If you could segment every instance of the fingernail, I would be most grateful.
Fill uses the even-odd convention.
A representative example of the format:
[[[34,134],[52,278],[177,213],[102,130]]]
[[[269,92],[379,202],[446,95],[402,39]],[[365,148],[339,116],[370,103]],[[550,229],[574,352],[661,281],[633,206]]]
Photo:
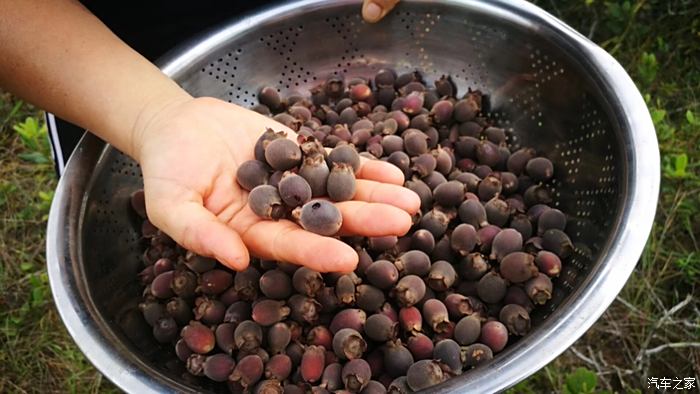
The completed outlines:
[[[364,12],[365,18],[369,21],[375,21],[379,19],[381,15],[382,11],[382,9],[375,3],[369,2],[365,8]]]

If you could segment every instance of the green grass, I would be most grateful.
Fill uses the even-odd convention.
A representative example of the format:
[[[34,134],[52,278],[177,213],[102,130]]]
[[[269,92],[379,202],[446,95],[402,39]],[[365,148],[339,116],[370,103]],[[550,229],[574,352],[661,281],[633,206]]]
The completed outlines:
[[[539,0],[538,4],[603,46],[623,64],[644,94],[655,122],[662,155],[662,188],[653,232],[637,268],[616,301],[593,328],[570,349],[539,372],[517,386],[511,391],[527,393],[554,392],[574,393],[647,391],[647,377],[700,377],[700,304],[697,296],[700,277],[700,40],[700,3],[695,0],[661,1],[657,0],[612,1],[590,0]],[[67,335],[52,303],[46,276],[44,250],[46,217],[55,182],[42,127],[39,111],[5,94],[0,94],[0,392],[67,392],[78,393],[115,391],[114,387],[97,373]]]
[[[103,392],[111,386],[88,362],[67,334],[53,305],[46,272],[45,253],[45,226],[50,203],[56,183],[43,118],[37,110],[22,102],[0,92],[0,350],[0,393],[49,392],[74,393]]]

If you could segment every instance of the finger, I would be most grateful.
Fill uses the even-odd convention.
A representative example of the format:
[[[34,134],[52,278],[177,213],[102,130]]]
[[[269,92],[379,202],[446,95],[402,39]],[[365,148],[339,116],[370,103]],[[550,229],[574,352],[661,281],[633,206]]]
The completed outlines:
[[[374,181],[362,179],[356,179],[356,193],[352,200],[363,201],[373,203],[380,203],[392,205],[401,209],[412,215],[416,213],[420,207],[420,198],[416,193],[409,189],[394,184],[382,183]]]
[[[249,253],[239,234],[219,220],[199,202],[192,201],[172,202],[168,200],[155,201],[155,207],[153,214],[154,224],[185,248],[203,256],[212,257],[234,270],[240,271],[245,269],[249,263]]]
[[[390,163],[378,160],[372,160],[362,157],[361,158],[361,166],[356,176],[357,178],[398,185],[404,185],[404,173],[397,167]]]
[[[263,220],[251,225],[243,234],[243,239],[253,254],[262,258],[293,263],[305,266],[320,272],[351,272],[355,269],[358,262],[358,255],[350,246],[334,238],[321,236],[304,230],[296,224],[288,220],[272,221]]]
[[[366,22],[373,23],[377,22],[383,18],[387,13],[393,9],[398,2],[398,0],[364,0],[363,5],[362,13],[363,17]]]
[[[412,224],[411,217],[406,211],[391,205],[376,203],[371,203],[360,201],[346,201],[335,204],[341,212],[343,221],[340,231],[341,235],[358,235],[374,237],[394,235],[398,236],[405,235],[410,229]]]

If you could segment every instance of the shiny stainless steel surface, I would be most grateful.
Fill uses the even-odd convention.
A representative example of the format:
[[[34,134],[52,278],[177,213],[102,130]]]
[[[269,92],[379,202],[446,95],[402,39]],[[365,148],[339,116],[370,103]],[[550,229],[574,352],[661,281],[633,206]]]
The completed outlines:
[[[472,1],[404,0],[388,18],[375,26],[361,22],[357,0],[308,0],[271,9],[224,27],[174,51],[161,63],[163,70],[193,94],[218,97],[245,106],[255,102],[257,88],[270,83],[284,93],[303,92],[329,75],[369,75],[387,64],[401,71],[419,68],[431,79],[450,73],[463,93],[469,87],[491,93],[491,114],[512,133],[511,145],[532,145],[555,161],[557,182],[553,187],[557,205],[571,216],[568,230],[578,247],[556,283],[554,298],[539,314],[533,315],[534,330],[481,368],[444,383],[430,392],[493,392],[509,387],[541,368],[567,348],[595,322],[623,287],[642,251],[652,225],[659,187],[659,154],[654,129],[644,101],[625,71],[609,54],[555,18],[527,2],[512,0]],[[133,309],[140,289],[134,278],[141,264],[134,218],[128,208],[128,195],[142,183],[137,164],[90,134],[78,146],[58,187],[49,218],[47,249],[50,280],[56,304],[69,331],[85,354],[107,377],[128,393],[200,391],[178,377],[177,370],[162,365],[167,354],[147,337],[125,336],[124,327],[138,324],[138,315]]]

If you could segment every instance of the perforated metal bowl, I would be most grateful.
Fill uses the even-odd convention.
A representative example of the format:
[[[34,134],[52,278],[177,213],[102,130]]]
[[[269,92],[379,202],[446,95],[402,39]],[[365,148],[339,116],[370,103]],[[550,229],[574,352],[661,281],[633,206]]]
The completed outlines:
[[[246,106],[255,103],[257,88],[271,83],[285,94],[305,91],[330,75],[369,76],[385,65],[401,71],[422,69],[430,80],[449,73],[463,93],[469,87],[491,93],[492,116],[511,132],[510,144],[534,146],[555,162],[554,204],[570,215],[569,231],[577,247],[574,257],[567,261],[548,306],[533,316],[534,330],[486,365],[447,382],[432,391],[496,391],[512,385],[539,369],[567,348],[591,326],[618,294],[637,262],[651,228],[659,187],[659,154],[653,126],[643,99],[624,70],[611,56],[560,21],[531,4],[516,0],[472,1],[403,1],[387,19],[376,25],[363,24],[359,14],[359,2],[308,0],[264,11],[224,27],[176,51],[162,62],[163,70],[195,96],[213,96]],[[141,290],[134,278],[140,267],[139,238],[127,205],[130,192],[142,185],[139,165],[92,135],[87,135],[76,150],[58,187],[49,220],[47,247],[50,279],[55,301],[67,328],[85,354],[111,380],[127,392],[192,392],[202,389],[183,381],[163,350],[149,340],[149,331],[142,337],[126,337],[123,328],[138,321],[134,307]]]

